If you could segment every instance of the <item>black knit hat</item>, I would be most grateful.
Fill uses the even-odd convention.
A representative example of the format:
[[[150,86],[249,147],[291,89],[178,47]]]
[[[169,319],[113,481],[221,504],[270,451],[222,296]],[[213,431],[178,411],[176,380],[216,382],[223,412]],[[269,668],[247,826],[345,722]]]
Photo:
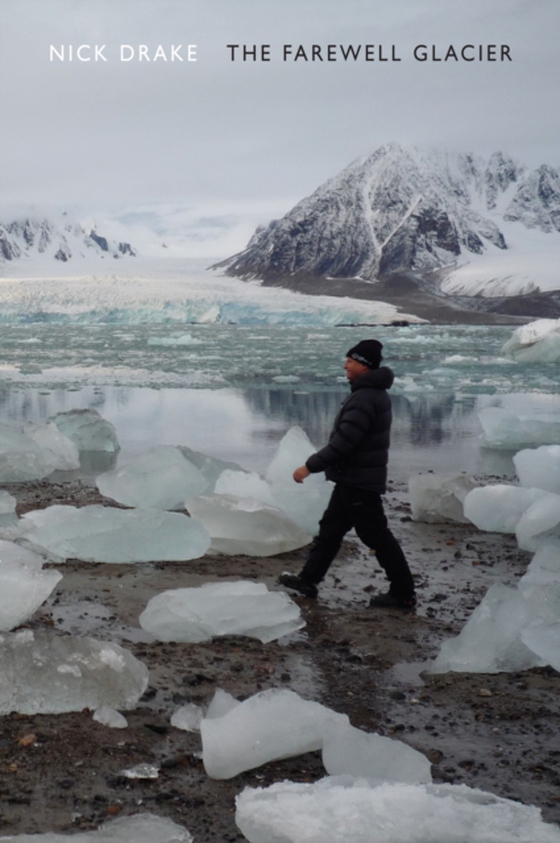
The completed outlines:
[[[383,346],[380,342],[374,339],[369,339],[361,341],[347,352],[347,357],[355,360],[371,369],[377,369],[381,363],[382,357],[381,351]]]

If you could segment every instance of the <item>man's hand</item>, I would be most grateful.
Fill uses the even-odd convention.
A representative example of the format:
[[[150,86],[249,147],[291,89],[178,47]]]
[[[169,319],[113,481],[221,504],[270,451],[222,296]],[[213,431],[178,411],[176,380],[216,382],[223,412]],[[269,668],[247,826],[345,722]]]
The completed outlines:
[[[293,479],[298,483],[302,483],[311,473],[305,464],[297,468],[293,473]]]

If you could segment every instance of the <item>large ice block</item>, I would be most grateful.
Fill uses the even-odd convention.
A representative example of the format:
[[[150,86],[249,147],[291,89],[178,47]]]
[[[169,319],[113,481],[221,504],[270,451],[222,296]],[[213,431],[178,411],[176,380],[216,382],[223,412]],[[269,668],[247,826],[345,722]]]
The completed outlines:
[[[556,582],[560,583],[560,541],[550,540],[542,545],[535,554],[529,564],[526,572],[519,582],[518,586],[521,590],[530,589],[536,586],[547,586],[552,583]]]
[[[58,429],[76,445],[79,451],[99,451],[113,453],[120,449],[115,428],[110,422],[105,419],[95,409],[77,409],[56,414],[47,420],[54,423]]]
[[[409,491],[413,520],[427,523],[453,522],[468,523],[468,519],[464,516],[463,505],[465,497],[476,485],[473,479],[463,474],[423,474],[414,476],[409,479]]]
[[[301,485],[295,482],[292,475],[295,469],[305,463],[308,457],[316,451],[306,434],[299,426],[293,426],[285,435],[279,444],[277,451],[266,471],[265,478],[270,486],[275,500],[280,508],[307,533],[312,536],[317,534],[319,521],[328,503],[334,484],[326,480],[323,473],[311,474]]]
[[[198,558],[206,553],[210,545],[210,537],[203,525],[183,514],[143,509],[128,510],[98,505],[91,505],[79,509],[71,506],[55,505],[45,509],[32,511],[24,515],[19,522],[19,535],[33,547],[41,548],[61,559],[75,558],[90,562],[129,563],[147,561],[182,561]]]
[[[44,558],[11,542],[0,540],[0,631],[5,632],[13,629],[29,619],[50,595],[63,576],[54,569],[42,570]]]
[[[17,523],[18,519],[16,512],[17,500],[11,494],[4,490],[0,490],[0,529],[10,526]]]
[[[534,449],[524,449],[514,455],[513,460],[521,486],[538,488],[555,493],[560,495],[560,444],[544,446]]]
[[[541,659],[544,663],[553,667],[556,671],[560,672],[560,621],[547,624],[541,624],[529,627],[521,632],[521,638],[524,644]]]
[[[140,625],[159,641],[197,642],[211,640],[214,636],[243,635],[257,639],[266,643],[306,626],[299,608],[284,592],[269,592],[265,584],[243,581],[208,583],[196,588],[185,588],[165,591],[151,599],[140,617]]]
[[[39,424],[32,422],[27,422],[24,427],[24,433],[37,443],[42,450],[46,461],[52,466],[51,470],[73,470],[80,467],[80,460],[77,446],[68,437],[63,434],[52,421],[45,424]]]
[[[114,643],[98,641],[92,638],[81,638],[26,630],[0,635],[0,713],[47,714],[76,711],[86,708],[97,709],[104,705],[127,710],[135,707],[148,685],[148,671],[144,664],[136,659],[131,653]]]
[[[560,416],[556,413],[535,412],[519,413],[513,410],[500,407],[486,407],[479,412],[479,418],[484,431],[482,442],[484,446],[495,449],[518,450],[526,448],[535,448],[543,445],[556,444],[560,443]]]
[[[548,493],[539,489],[532,489],[502,484],[498,484],[475,488],[466,495],[464,502],[464,512],[466,517],[480,529],[491,532],[514,533],[524,513],[536,502],[546,497]]]
[[[41,446],[35,442],[32,438],[11,425],[0,423],[0,483],[19,482],[25,482],[43,478],[53,471],[52,463]]]
[[[322,753],[323,766],[330,775],[341,775],[346,774],[380,782],[428,783],[432,781],[430,762],[427,757],[403,742],[372,733],[367,733],[337,719],[331,723],[325,731]]]
[[[348,777],[328,777],[312,784],[282,781],[265,788],[245,788],[236,799],[236,824],[250,843],[529,843],[560,843],[560,830],[557,825],[543,823],[540,809],[462,785],[404,784],[384,784],[373,786],[365,780]]]
[[[187,498],[199,495],[207,488],[208,482],[197,468],[185,458],[178,448],[171,446],[159,446],[143,454],[128,464],[97,476],[96,483],[99,491],[105,496],[127,506],[151,509],[173,510],[183,508]]]
[[[188,500],[187,507],[190,514],[204,525],[210,534],[211,540],[210,552],[221,553],[229,555],[244,554],[251,556],[266,557],[293,550],[304,546],[311,541],[311,537],[307,534],[281,510],[270,507],[260,501],[228,495],[211,494]]]
[[[521,638],[522,631],[540,618],[538,604],[525,597],[522,592],[497,582],[490,588],[457,637],[444,641],[439,653],[430,669],[432,673],[443,673],[448,671],[482,673],[510,672],[524,670],[546,663],[524,644]]]
[[[193,843],[193,837],[185,828],[168,819],[147,813],[141,813],[131,816],[122,817],[103,824],[93,831],[82,831],[70,834],[66,833],[47,832],[42,834],[32,834],[12,835],[0,838],[0,843]]]
[[[297,693],[286,689],[271,689],[257,694],[242,702],[220,717],[207,717],[200,723],[203,747],[203,761],[207,774],[213,779],[229,779],[243,771],[255,768],[271,761],[294,756],[322,748],[325,730],[333,720],[341,720],[344,724],[349,722],[346,715],[336,713],[318,703],[302,699]]]
[[[560,362],[560,319],[539,319],[521,326],[514,331],[511,337],[502,347],[502,353],[509,355],[519,362],[526,363],[549,363]]]

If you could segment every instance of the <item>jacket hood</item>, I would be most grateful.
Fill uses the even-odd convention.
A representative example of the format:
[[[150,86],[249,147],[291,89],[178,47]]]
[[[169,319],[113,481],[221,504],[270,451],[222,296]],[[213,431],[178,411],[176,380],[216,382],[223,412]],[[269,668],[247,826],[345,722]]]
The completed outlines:
[[[394,373],[387,365],[374,370],[370,370],[351,382],[351,391],[353,392],[359,389],[368,387],[369,388],[383,389],[387,390],[392,386],[394,379]]]

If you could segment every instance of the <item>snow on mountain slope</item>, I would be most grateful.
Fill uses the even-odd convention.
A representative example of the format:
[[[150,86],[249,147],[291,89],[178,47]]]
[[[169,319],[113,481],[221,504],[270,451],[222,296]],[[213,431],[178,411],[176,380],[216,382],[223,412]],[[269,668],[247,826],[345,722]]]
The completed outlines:
[[[55,261],[64,264],[69,262],[82,264],[86,262],[99,265],[102,259],[112,259],[127,256],[135,256],[135,252],[128,242],[116,242],[103,236],[93,227],[87,232],[80,224],[63,214],[57,218],[36,218],[25,216],[9,222],[0,222],[0,264],[21,260],[27,263],[35,263],[39,261],[43,265],[50,263],[56,267]]]
[[[443,268],[450,271],[444,290],[469,295],[515,295],[526,291],[560,289],[560,277],[553,272],[552,259],[560,259],[560,173],[547,165],[532,172],[499,151],[486,160],[470,153],[458,154],[435,150],[405,149],[394,143],[378,148],[371,156],[353,163],[306,198],[281,219],[257,230],[244,250],[219,264],[229,275],[275,281],[288,277],[356,278],[371,282],[386,274],[411,270],[421,272]],[[470,268],[456,274],[452,270],[466,265]]]

